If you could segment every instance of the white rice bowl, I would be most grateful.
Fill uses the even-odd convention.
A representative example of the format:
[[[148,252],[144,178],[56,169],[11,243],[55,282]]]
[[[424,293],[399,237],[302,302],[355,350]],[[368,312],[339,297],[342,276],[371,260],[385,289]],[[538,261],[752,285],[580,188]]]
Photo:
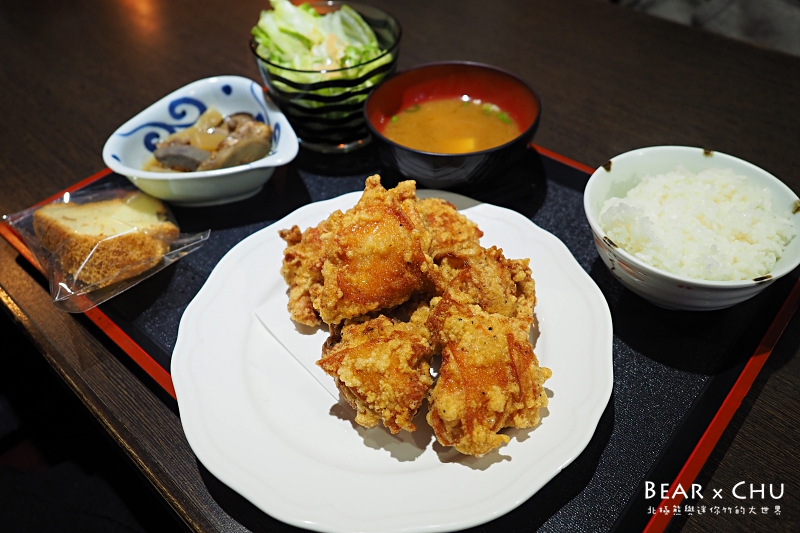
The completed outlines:
[[[676,170],[663,174],[646,176],[622,198],[616,197],[606,200],[600,212],[600,224],[609,239],[629,253],[649,264],[672,273],[705,280],[730,281],[758,278],[769,274],[796,232],[789,213],[781,214],[773,212],[773,196],[769,189],[749,182],[745,176],[735,174],[731,168],[709,168],[696,174],[679,165]]]
[[[682,146],[653,146],[619,154],[594,171],[584,190],[584,208],[600,259],[619,282],[636,294],[661,307],[683,310],[712,310],[726,308],[751,298],[800,266],[800,238],[796,237],[800,202],[798,195],[772,174],[748,162],[723,153]],[[662,184],[656,179],[659,175],[666,176]]]

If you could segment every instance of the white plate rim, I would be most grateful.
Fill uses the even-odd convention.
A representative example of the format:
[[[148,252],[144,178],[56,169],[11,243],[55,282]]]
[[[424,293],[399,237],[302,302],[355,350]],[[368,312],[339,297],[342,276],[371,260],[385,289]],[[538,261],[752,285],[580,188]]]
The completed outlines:
[[[498,222],[524,232],[522,240],[529,239],[555,258],[575,293],[566,297],[578,298],[577,292],[591,310],[592,324],[570,324],[570,331],[590,325],[592,337],[586,351],[593,378],[586,397],[572,421],[559,420],[559,426],[569,425],[567,442],[559,442],[547,452],[548,463],[530,479],[511,478],[501,461],[486,468],[467,470],[466,479],[474,478],[480,486],[488,476],[483,473],[502,470],[497,476],[507,477],[508,487],[493,494],[485,494],[481,504],[465,505],[458,503],[458,495],[430,494],[430,508],[418,502],[401,517],[391,515],[397,508],[388,504],[384,512],[360,517],[357,502],[352,509],[330,507],[330,502],[307,502],[292,479],[292,466],[309,464],[334,476],[343,473],[337,464],[323,464],[293,448],[279,438],[270,443],[270,450],[287,454],[265,469],[261,457],[252,457],[253,469],[239,463],[253,450],[226,433],[240,431],[245,435],[267,431],[266,427],[232,429],[229,412],[220,411],[219,398],[212,397],[229,385],[228,393],[240,394],[232,388],[251,378],[233,375],[242,361],[212,376],[199,365],[212,357],[208,336],[220,342],[211,331],[197,329],[205,313],[218,314],[224,311],[216,302],[233,290],[249,298],[252,289],[235,280],[249,254],[253,254],[268,241],[277,239],[277,229],[308,220],[320,220],[336,209],[346,209],[355,204],[362,192],[356,192],[304,206],[240,242],[223,257],[182,317],[171,366],[173,380],[185,433],[193,452],[211,473],[269,515],[286,523],[311,530],[337,533],[357,530],[383,532],[452,531],[481,524],[503,515],[523,503],[578,456],[588,444],[611,396],[613,380],[611,315],[604,297],[597,286],[559,239],[516,212],[488,204],[477,204],[466,213],[481,226]],[[352,500],[359,501],[358,482],[368,478],[379,485],[396,481],[398,476],[368,476],[353,471],[345,473],[355,481],[347,489],[354,492]],[[455,203],[476,204],[473,200],[445,191],[420,190],[419,196],[438,196]],[[241,344],[240,336],[256,335],[253,321],[235,326],[235,331],[226,330],[225,335]],[[446,466],[436,473],[445,485],[453,478],[462,479],[462,472]],[[541,301],[546,289],[537,278],[537,316],[553,304]],[[541,426],[530,432],[528,439],[554,423],[552,410]],[[280,479],[286,490],[276,491],[264,477]],[[244,404],[254,399],[242,393],[238,408],[256,409]],[[537,344],[537,352],[543,365],[553,367],[546,354],[540,353]],[[526,443],[520,442],[514,451],[519,454],[532,453],[523,451]],[[490,241],[483,237],[482,245],[502,244],[505,250],[507,243]],[[531,265],[536,279],[536,257],[531,257]],[[255,416],[256,424],[265,423],[263,417]],[[409,475],[431,479],[412,471]]]

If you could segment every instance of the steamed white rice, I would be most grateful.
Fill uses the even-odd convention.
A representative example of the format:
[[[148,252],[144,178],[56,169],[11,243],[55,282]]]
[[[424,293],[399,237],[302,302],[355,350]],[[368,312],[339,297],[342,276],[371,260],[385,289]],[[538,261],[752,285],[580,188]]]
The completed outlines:
[[[729,169],[710,169],[694,174],[679,166],[676,171],[654,176],[648,175],[623,198],[612,198],[606,201],[600,212],[600,225],[610,239],[619,246],[642,261],[669,272],[693,278],[723,281],[752,279],[766,275],[772,270],[787,245],[796,234],[789,212],[782,216],[773,212],[773,199],[770,189],[761,188]]]

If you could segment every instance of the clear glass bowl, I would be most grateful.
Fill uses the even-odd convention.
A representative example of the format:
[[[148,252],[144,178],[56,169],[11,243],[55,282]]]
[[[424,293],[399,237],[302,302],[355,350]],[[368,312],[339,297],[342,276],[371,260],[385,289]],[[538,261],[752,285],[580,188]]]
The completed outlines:
[[[371,61],[356,66],[340,69],[312,71],[291,69],[268,61],[257,53],[258,45],[253,37],[250,41],[250,46],[269,96],[285,115],[298,137],[302,146],[314,151],[326,153],[345,153],[369,144],[371,136],[364,119],[363,103],[373,88],[386,77],[395,71],[402,32],[399,22],[391,15],[377,8],[351,2],[330,1],[309,4],[322,14],[336,10],[345,3],[359,13],[375,33],[380,47],[386,52]]]

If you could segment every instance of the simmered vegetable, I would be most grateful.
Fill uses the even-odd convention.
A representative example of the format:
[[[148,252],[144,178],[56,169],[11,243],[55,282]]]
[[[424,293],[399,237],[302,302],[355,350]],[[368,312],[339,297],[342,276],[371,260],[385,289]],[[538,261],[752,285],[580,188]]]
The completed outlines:
[[[238,113],[224,118],[216,109],[208,109],[193,125],[181,131],[174,133],[158,144],[154,154],[154,158],[145,165],[145,170],[158,171],[201,171],[232,167],[253,162],[268,155],[271,145],[271,127],[246,113]]]

